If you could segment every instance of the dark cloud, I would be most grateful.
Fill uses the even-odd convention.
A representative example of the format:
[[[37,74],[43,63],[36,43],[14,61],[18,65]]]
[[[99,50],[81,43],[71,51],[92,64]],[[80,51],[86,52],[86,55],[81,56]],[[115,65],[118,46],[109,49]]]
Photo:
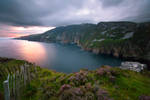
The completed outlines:
[[[98,1],[102,2],[104,8],[115,6],[116,6],[122,3],[124,0],[100,0]]]
[[[55,15],[56,14],[61,13],[63,11],[68,9],[69,11],[69,7],[78,8],[82,5],[82,2],[76,2],[76,0],[64,0],[66,1],[60,0],[1,0],[0,3],[0,21],[1,23],[5,23],[18,26],[38,26],[43,25],[46,23],[41,21],[48,16],[50,17]],[[57,16],[58,18],[62,16]],[[49,23],[51,23],[50,21]]]
[[[30,4],[28,8],[26,7],[25,6],[23,2],[19,2],[19,0],[1,0],[0,5],[0,22],[9,24],[14,25],[20,25],[18,26],[22,25],[26,26],[27,24],[27,26],[30,25],[38,25],[40,24],[37,19],[37,18],[31,15],[29,9],[31,5]],[[32,18],[33,17],[35,18]]]
[[[132,21],[139,22],[143,22],[150,21],[150,0],[137,0],[135,3],[134,0],[129,1],[131,2],[127,2],[133,4],[133,5],[129,10],[128,8],[128,12],[130,12],[128,16],[123,19],[123,20]],[[135,10],[135,12],[132,12],[132,10]]]
[[[150,0],[1,0],[0,3],[0,23],[15,26],[25,26],[23,27],[32,26],[56,26],[80,23],[96,23],[100,21],[111,21],[124,20],[128,20],[132,21],[134,19],[139,20],[137,21],[144,19],[145,20],[149,19],[150,15],[149,11],[150,9]]]

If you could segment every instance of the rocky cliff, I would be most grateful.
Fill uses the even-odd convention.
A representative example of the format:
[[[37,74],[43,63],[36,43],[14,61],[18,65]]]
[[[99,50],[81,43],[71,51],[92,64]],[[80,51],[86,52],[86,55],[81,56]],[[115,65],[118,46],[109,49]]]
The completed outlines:
[[[22,39],[36,41],[48,42],[52,42],[71,43],[75,43],[83,49],[86,50],[91,51],[97,54],[101,53],[104,54],[110,54],[117,57],[129,58],[137,60],[143,60],[150,61],[150,22],[141,23],[125,22],[101,22],[97,24],[89,24],[71,25],[67,26],[57,27],[42,34],[23,37],[19,38]]]

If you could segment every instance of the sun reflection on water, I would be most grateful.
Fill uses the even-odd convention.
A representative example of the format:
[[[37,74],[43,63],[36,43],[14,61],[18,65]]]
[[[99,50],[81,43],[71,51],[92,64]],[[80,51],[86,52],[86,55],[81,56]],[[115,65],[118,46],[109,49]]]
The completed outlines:
[[[23,42],[22,42],[20,50],[22,54],[22,58],[25,59],[26,59],[33,62],[38,62],[43,60],[46,59],[46,51],[42,44],[35,42],[31,42],[25,41]]]

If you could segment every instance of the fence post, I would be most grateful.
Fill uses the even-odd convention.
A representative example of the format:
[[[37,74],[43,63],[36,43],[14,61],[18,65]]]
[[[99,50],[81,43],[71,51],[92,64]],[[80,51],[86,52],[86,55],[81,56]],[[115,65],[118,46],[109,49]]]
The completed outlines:
[[[13,87],[12,85],[13,91],[13,95],[15,100],[16,98],[16,76],[17,75],[13,74],[13,82],[12,80],[13,84]]]
[[[11,74],[10,76],[8,73],[8,77],[6,76],[3,78],[7,77],[7,81],[6,79],[3,83],[4,89],[4,94],[5,100],[9,100],[13,98],[15,100],[20,100],[20,95],[21,95],[23,90],[20,89],[28,84],[26,83],[30,83],[31,79],[32,81],[32,76],[35,76],[36,74],[36,67],[32,70],[29,65],[25,64],[26,65],[21,66],[19,70],[15,70],[13,75],[13,72],[9,74]],[[30,72],[33,72],[31,71],[35,72],[34,74]],[[10,72],[10,68],[9,70],[8,72]],[[1,69],[0,71],[1,73]],[[7,71],[6,73],[7,75]],[[5,75],[5,73],[3,74]]]
[[[5,100],[10,100],[10,96],[9,85],[9,74],[7,79],[8,80],[6,80],[3,82],[4,88]]]

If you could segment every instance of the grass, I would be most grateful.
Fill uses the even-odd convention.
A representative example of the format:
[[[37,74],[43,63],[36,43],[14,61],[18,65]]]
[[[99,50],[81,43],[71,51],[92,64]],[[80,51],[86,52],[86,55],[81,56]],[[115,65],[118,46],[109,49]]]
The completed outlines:
[[[105,98],[111,98],[115,100],[138,100],[139,96],[146,95],[146,96],[150,96],[150,82],[149,77],[150,79],[150,72],[146,71],[139,73],[133,71],[127,70],[122,70],[116,67],[117,68],[112,68],[108,66],[103,66],[93,71],[89,71],[85,69],[80,70],[80,72],[67,74],[53,71],[48,69],[37,67],[37,77],[29,84],[24,88],[21,100],[73,100],[85,100],[86,97],[87,99],[88,100],[96,100],[101,97],[101,98],[107,94]],[[0,69],[9,67],[9,68],[13,68],[13,66],[19,66],[25,63],[27,61],[16,60],[12,59],[4,62],[0,62]],[[2,83],[3,79],[0,79],[0,90],[3,90]],[[4,91],[0,91],[2,94],[3,92]],[[105,91],[106,93],[102,93]]]
[[[116,40],[112,39],[106,39],[100,42],[98,41],[93,43],[92,48],[99,48],[103,47],[116,46],[120,46],[124,45],[127,41],[126,39],[114,39]]]
[[[87,76],[84,76],[86,80],[87,77],[88,79],[85,83],[83,82],[82,84],[82,80],[74,81],[69,81],[69,79],[71,76],[75,76],[75,72],[74,74],[69,74],[69,75],[61,73],[57,73],[46,69],[41,69],[39,72],[39,76],[38,80],[34,81],[29,85],[32,87],[37,87],[37,89],[38,89],[42,88],[36,92],[34,92],[34,98],[35,97],[38,99],[44,99],[51,100],[53,99],[48,99],[49,97],[54,98],[57,100],[59,99],[59,96],[57,96],[59,93],[61,86],[65,84],[68,84],[72,86],[72,88],[79,88],[82,86],[86,86],[87,83],[89,83],[93,85],[90,87],[94,88],[95,83],[100,87],[105,90],[108,91],[109,95],[109,97],[114,99],[115,100],[136,100],[140,97],[138,96],[145,95],[150,96],[150,82],[149,77],[144,75],[144,74],[126,70],[121,70],[117,68],[111,68],[115,71],[117,71],[114,73],[120,73],[114,77],[116,77],[115,82],[112,83],[109,78],[109,75],[104,75],[100,76],[96,74],[96,72],[98,69],[94,71],[88,71],[88,72]],[[25,94],[25,97],[30,97],[30,95],[27,96]],[[27,88],[26,92],[29,91],[27,86]],[[35,98],[30,99],[33,100],[31,99],[35,100]],[[45,74],[45,73],[49,73],[50,74]],[[27,100],[28,98],[24,99]],[[31,95],[32,97],[33,95],[33,94]],[[88,92],[90,91],[85,91]],[[44,74],[46,75],[43,75]]]

